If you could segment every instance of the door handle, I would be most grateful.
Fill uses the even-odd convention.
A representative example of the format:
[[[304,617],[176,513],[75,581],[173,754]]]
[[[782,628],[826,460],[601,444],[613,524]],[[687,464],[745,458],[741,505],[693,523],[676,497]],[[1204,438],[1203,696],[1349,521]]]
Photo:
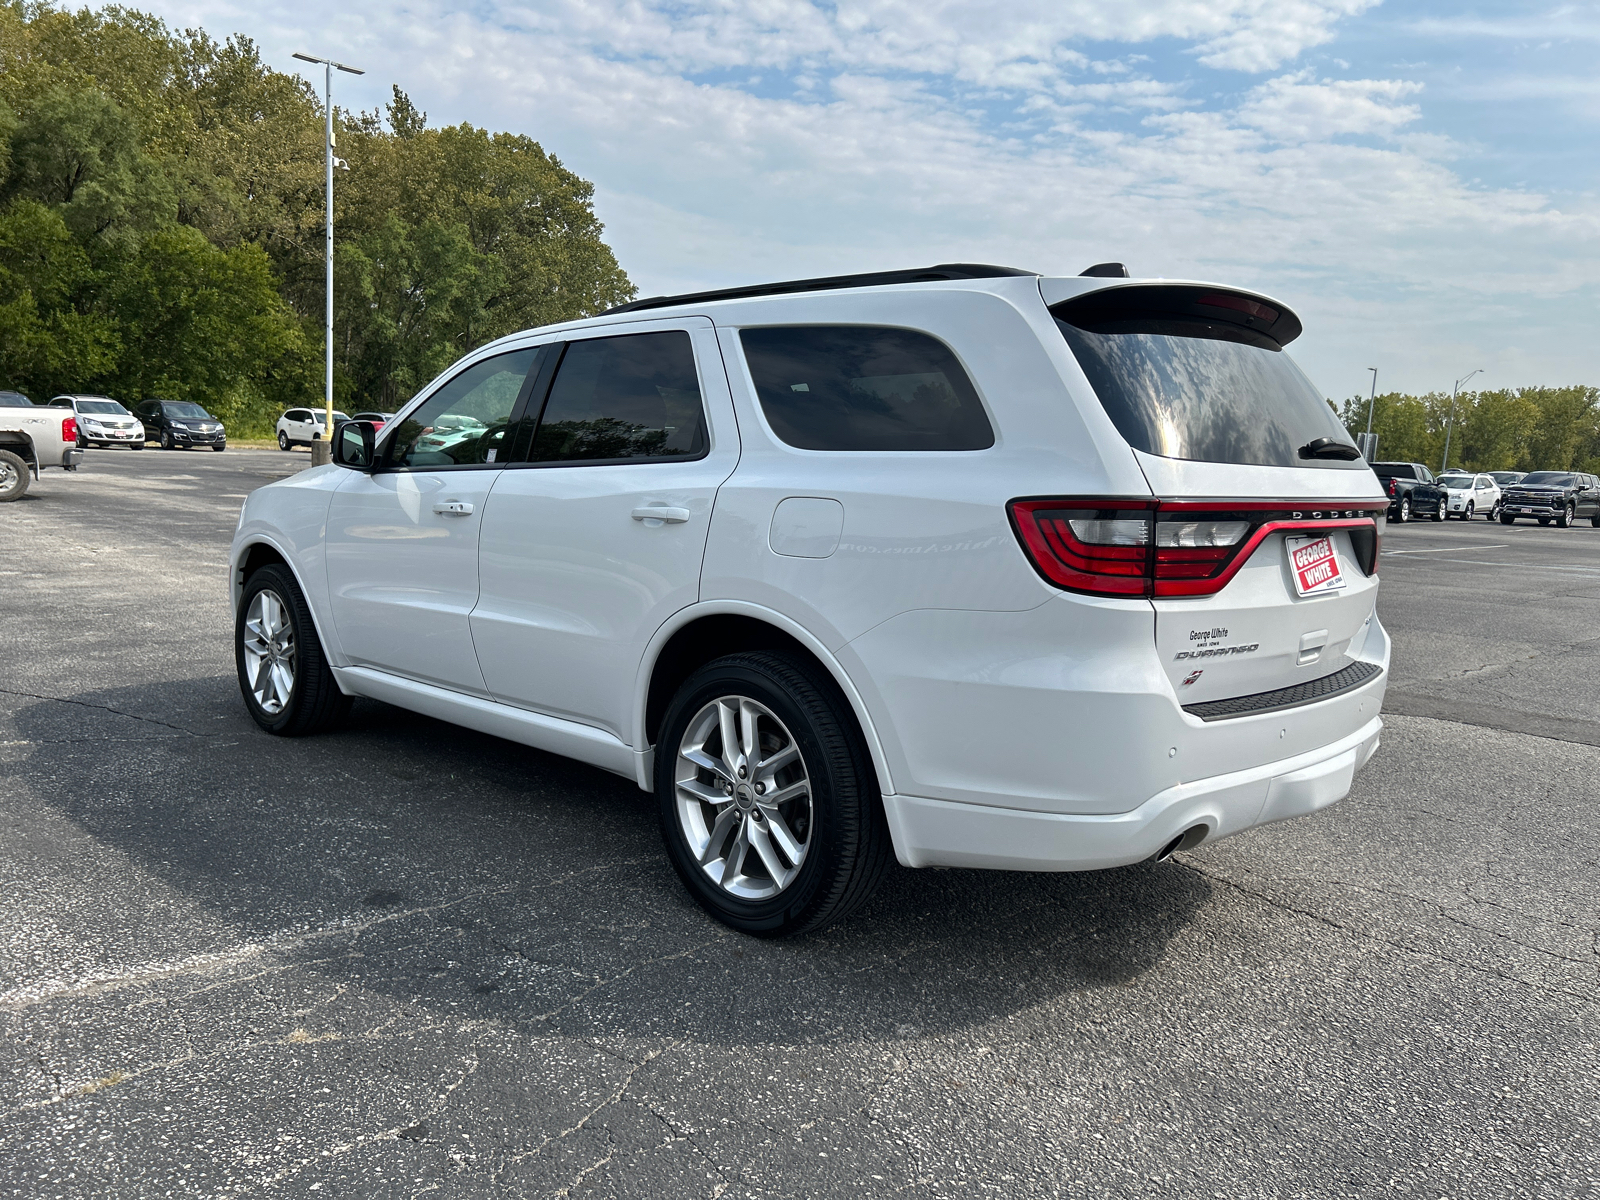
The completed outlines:
[[[472,503],[459,500],[448,500],[434,503],[431,510],[436,514],[446,516],[461,516],[470,515],[473,511]]]
[[[641,521],[655,520],[665,523],[683,523],[688,521],[692,513],[686,508],[651,505],[633,509],[631,515],[634,520]]]

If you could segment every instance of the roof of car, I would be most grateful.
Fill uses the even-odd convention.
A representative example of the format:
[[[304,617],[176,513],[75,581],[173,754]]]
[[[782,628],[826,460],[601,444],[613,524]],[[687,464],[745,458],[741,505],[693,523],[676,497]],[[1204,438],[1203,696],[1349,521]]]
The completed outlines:
[[[1039,277],[1038,272],[988,264],[940,264],[929,267],[791,280],[640,299],[608,310],[604,316],[686,304],[784,294],[954,280],[1024,276]]]

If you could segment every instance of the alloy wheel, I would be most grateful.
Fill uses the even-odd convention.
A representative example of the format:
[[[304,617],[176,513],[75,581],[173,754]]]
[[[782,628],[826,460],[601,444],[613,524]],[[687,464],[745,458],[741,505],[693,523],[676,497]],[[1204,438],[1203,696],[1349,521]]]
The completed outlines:
[[[274,716],[282,712],[292,696],[296,674],[296,647],[293,628],[286,603],[274,590],[263,589],[253,597],[248,607],[242,641],[249,685],[256,702],[265,713]]]
[[[681,832],[702,872],[723,891],[745,900],[767,899],[780,893],[794,881],[808,853],[813,822],[813,799],[808,771],[794,736],[772,710],[747,696],[727,695],[705,704],[688,723],[679,745],[675,773],[676,810]]]

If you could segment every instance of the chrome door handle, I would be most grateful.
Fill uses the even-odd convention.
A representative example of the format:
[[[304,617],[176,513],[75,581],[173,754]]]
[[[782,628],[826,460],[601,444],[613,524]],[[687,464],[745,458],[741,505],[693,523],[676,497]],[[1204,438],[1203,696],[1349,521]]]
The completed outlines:
[[[684,523],[690,519],[691,514],[688,509],[678,507],[656,506],[644,506],[633,509],[631,515],[634,520],[643,521],[654,520],[666,523]]]
[[[473,511],[473,503],[457,500],[449,500],[433,503],[432,510],[435,514],[446,516],[461,516],[470,515]]]

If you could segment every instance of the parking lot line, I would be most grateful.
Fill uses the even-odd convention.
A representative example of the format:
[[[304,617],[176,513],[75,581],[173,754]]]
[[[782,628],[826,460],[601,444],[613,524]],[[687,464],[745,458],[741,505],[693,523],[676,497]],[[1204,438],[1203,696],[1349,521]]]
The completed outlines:
[[[1446,553],[1456,550],[1458,547],[1446,547],[1422,550],[1389,550],[1383,551],[1384,556],[1392,556],[1416,554],[1441,553]],[[1485,546],[1480,546],[1475,548],[1482,550],[1497,548],[1508,548],[1509,544],[1492,544]]]

